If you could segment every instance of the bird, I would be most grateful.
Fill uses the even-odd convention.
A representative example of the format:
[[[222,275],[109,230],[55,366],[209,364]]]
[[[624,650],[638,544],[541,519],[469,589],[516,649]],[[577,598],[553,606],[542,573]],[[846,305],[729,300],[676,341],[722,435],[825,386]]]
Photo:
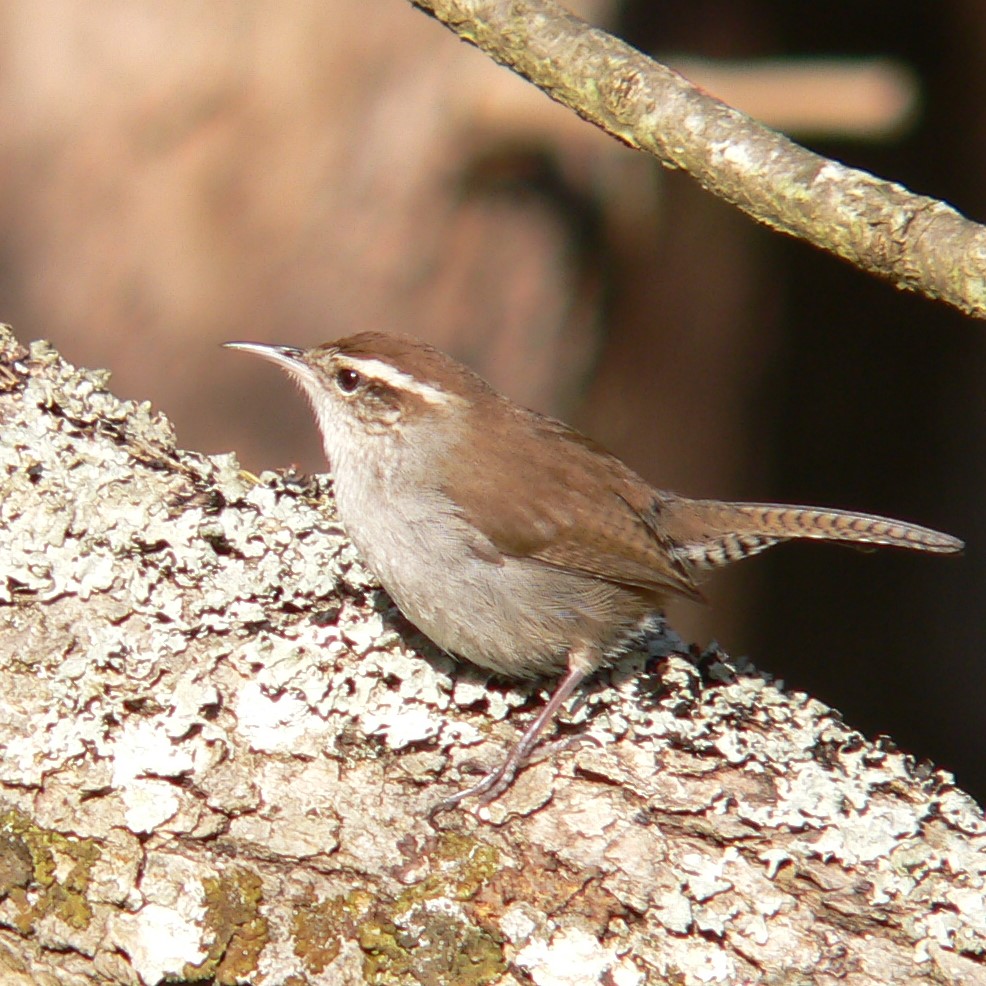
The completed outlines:
[[[309,400],[331,470],[339,520],[367,565],[407,619],[445,651],[506,679],[553,678],[557,682],[548,700],[503,760],[477,783],[442,800],[444,809],[471,797],[492,801],[510,786],[562,704],[589,676],[624,652],[646,630],[673,596],[699,600],[702,575],[791,539],[892,546],[943,555],[962,551],[963,541],[933,529],[871,514],[808,506],[695,499],[654,487],[601,445],[561,421],[520,406],[448,354],[410,336],[366,331],[308,349],[253,342],[228,342],[226,347],[261,357],[284,370]]]

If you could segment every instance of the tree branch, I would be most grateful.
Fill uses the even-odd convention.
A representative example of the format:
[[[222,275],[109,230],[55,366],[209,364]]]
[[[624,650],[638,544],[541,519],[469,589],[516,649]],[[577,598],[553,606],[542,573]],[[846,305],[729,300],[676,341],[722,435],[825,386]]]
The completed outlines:
[[[597,742],[537,763],[488,812],[454,811],[429,824],[428,808],[467,781],[466,761],[498,759],[539,702],[530,690],[485,680],[438,653],[395,614],[334,522],[326,478],[241,474],[232,456],[209,457],[177,449],[169,424],[143,404],[121,402],[106,390],[107,374],[74,370],[44,343],[25,350],[0,327],[0,691],[0,979],[4,983],[235,983],[561,984],[747,982],[980,982],[986,963],[983,815],[946,774],[920,767],[888,745],[868,743],[821,703],[781,691],[756,672],[715,653],[697,661],[664,637],[601,677],[577,716]]]
[[[815,154],[695,88],[681,76],[604,31],[591,27],[550,0],[412,0],[413,4],[438,18],[463,38],[536,85],[554,99],[633,148],[647,151],[667,166],[687,170],[708,190],[743,210],[761,223],[805,240],[897,285],[944,301],[977,318],[986,318],[986,229],[939,200],[913,194],[904,187]]]

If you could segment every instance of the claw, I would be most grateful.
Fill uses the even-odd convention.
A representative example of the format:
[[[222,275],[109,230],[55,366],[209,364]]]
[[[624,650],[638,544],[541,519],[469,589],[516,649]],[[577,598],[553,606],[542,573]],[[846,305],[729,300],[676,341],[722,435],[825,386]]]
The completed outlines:
[[[501,766],[487,773],[477,784],[444,799],[434,806],[429,813],[430,819],[440,812],[453,808],[467,798],[478,797],[481,804],[489,804],[510,787],[519,771],[530,759],[538,745],[540,734],[553,717],[557,710],[586,676],[585,671],[571,665],[543,709],[529,726]]]

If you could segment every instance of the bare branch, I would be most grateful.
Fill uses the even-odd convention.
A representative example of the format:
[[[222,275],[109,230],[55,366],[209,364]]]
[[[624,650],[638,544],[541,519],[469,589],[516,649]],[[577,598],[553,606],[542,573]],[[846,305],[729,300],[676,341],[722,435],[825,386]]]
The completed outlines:
[[[815,154],[697,89],[681,76],[604,31],[588,25],[550,0],[412,0],[413,4],[435,16],[463,38],[538,86],[548,95],[632,147],[649,152],[667,166],[689,171],[704,187],[769,226],[806,240],[896,284],[944,301],[977,318],[986,318],[986,229],[939,200],[911,193],[906,188]]]

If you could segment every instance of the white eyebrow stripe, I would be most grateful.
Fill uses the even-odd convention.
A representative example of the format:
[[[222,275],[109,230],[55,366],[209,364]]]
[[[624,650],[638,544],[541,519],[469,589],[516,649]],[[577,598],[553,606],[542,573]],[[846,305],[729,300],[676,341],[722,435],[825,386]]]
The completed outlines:
[[[360,358],[339,354],[336,358],[339,364],[354,369],[370,379],[375,379],[396,389],[412,393],[433,405],[446,405],[454,402],[457,398],[445,391],[416,379],[384,361],[374,358]]]

